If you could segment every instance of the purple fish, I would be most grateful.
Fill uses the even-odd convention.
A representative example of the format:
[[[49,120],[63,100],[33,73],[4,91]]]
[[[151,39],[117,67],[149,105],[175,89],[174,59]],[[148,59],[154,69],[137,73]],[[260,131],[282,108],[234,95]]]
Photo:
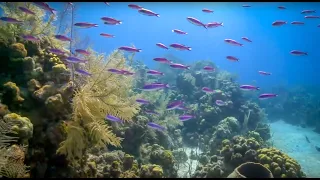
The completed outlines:
[[[134,75],[134,73],[126,70],[121,70],[122,74],[125,75]]]
[[[173,29],[172,32],[179,34],[182,34],[187,35],[187,32],[185,32],[181,30],[177,29]]]
[[[271,75],[273,73],[262,71],[258,71],[259,74],[264,75]]]
[[[199,20],[195,18],[191,17],[187,17],[187,20],[191,23],[198,26],[202,26],[207,29],[207,26]]]
[[[279,96],[276,94],[266,93],[264,94],[259,95],[259,99],[264,100],[262,99],[267,99]]]
[[[159,57],[161,58],[154,58],[153,60],[158,62],[163,63],[169,64],[173,62],[168,60],[169,59],[163,58]]]
[[[161,43],[157,43],[156,46],[157,46],[164,49],[170,49],[168,47]]]
[[[185,111],[190,109],[186,107],[181,104],[178,108],[177,106],[177,109]]]
[[[316,13],[316,10],[304,10],[300,13],[303,14],[312,13]]]
[[[130,4],[127,6],[133,9],[140,9],[144,7],[134,4]]]
[[[80,23],[75,23],[74,26],[79,26],[77,27],[85,28],[98,27],[98,24],[89,23],[85,22],[78,22]]]
[[[122,70],[110,68],[111,69],[108,69],[109,72],[117,74],[123,74]]]
[[[31,35],[24,35],[20,37],[22,37],[22,38],[29,41],[38,42],[40,41],[40,39],[35,37]]]
[[[34,4],[44,10],[51,12],[53,15],[54,13],[54,11],[56,11],[47,4],[48,3],[42,2],[33,2]]]
[[[158,115],[160,114],[156,112],[151,110],[145,110],[144,112],[148,114],[154,115]]]
[[[129,52],[140,52],[143,50],[132,47],[127,46],[123,46],[121,47],[120,47],[117,49]]]
[[[8,23],[19,24],[23,22],[21,21],[20,21],[14,18],[8,17],[0,17],[0,20],[3,21],[7,22]]]
[[[190,47],[188,47],[184,45],[176,43],[174,43],[169,46],[178,50],[186,50],[190,51],[193,49]]]
[[[111,25],[118,25],[123,23],[119,20],[109,17],[103,17],[100,19],[104,21],[104,24]]]
[[[147,123],[147,125],[151,128],[162,131],[164,131],[166,128],[158,124],[151,122]]]
[[[290,53],[294,55],[300,56],[303,55],[308,55],[308,53],[307,52],[303,52],[298,50],[292,50]]]
[[[236,46],[242,46],[244,45],[232,39],[225,39],[224,41],[229,44]]]
[[[260,88],[255,86],[249,85],[241,85],[240,88],[244,90],[260,90]]]
[[[188,66],[181,64],[176,63],[172,63],[169,65],[173,68],[178,69],[188,69],[189,71],[190,67],[191,66]]]
[[[63,35],[55,35],[55,38],[62,41],[71,41],[71,39]]]
[[[84,70],[78,69],[76,69],[75,72],[77,72],[77,73],[82,75],[91,76],[92,74]]]
[[[136,103],[137,102],[141,104],[150,104],[150,101],[143,99],[136,99]]]
[[[171,87],[167,84],[157,83],[153,83],[151,84],[147,84],[143,86],[142,90],[147,91],[154,91],[166,88],[167,88]]]
[[[115,122],[122,122],[120,123],[124,122],[119,118],[111,115],[107,115],[105,118],[105,119]]]
[[[213,67],[209,66],[204,66],[204,68],[203,69],[207,71],[214,71],[215,69]]]
[[[167,106],[166,109],[169,110],[177,109],[179,106],[183,104],[183,101],[172,101],[174,102],[170,102]]]
[[[202,90],[203,92],[208,93],[213,93],[215,91],[207,87],[203,87]]]
[[[144,15],[149,16],[153,16],[160,17],[160,15],[154,12],[153,12],[150,10],[143,8],[142,8],[138,10],[138,12]]]
[[[75,52],[76,52],[83,55],[87,56],[90,55],[90,52],[87,51],[82,49],[76,49]]]
[[[148,70],[147,73],[151,75],[164,75],[164,73],[154,70]]]
[[[70,57],[72,56],[66,58],[66,60],[67,62],[72,63],[86,63],[87,61],[88,60],[83,60],[76,57]]]
[[[223,26],[223,23],[221,22],[210,22],[212,23],[208,23],[207,22],[206,27],[211,28],[215,28],[221,26]]]
[[[223,101],[221,100],[217,100],[215,101],[216,105],[221,106],[225,106],[227,104]]]
[[[193,118],[195,118],[195,116],[186,114],[179,116],[179,120],[182,121],[187,121]]]
[[[26,13],[27,14],[34,15],[36,14],[32,11],[24,7],[18,7],[21,11]]]
[[[48,51],[54,54],[59,55],[64,55],[65,53],[65,52],[59,49],[51,48],[52,49],[48,49]]]

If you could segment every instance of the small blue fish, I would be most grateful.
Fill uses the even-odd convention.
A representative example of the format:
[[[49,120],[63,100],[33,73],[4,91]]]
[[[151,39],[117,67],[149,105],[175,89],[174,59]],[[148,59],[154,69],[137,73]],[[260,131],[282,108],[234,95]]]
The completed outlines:
[[[75,72],[78,72],[76,73],[80,74],[88,76],[91,76],[92,74],[84,70],[78,69],[76,69]]]
[[[27,14],[34,15],[36,14],[32,11],[24,7],[18,7],[21,11]]]
[[[143,99],[136,99],[136,103],[137,102],[141,104],[150,104],[150,101]]]
[[[119,118],[111,115],[107,115],[105,118],[105,119],[115,122],[122,122],[120,123],[124,122]]]
[[[181,121],[185,121],[189,120],[193,118],[195,118],[195,116],[186,114],[179,116],[179,120]]]
[[[150,122],[146,124],[151,128],[162,131],[164,131],[166,128],[162,126],[152,122]]]
[[[23,22],[21,21],[20,21],[14,18],[6,17],[0,17],[0,20],[3,21],[7,22],[8,23],[19,24]]]
[[[175,101],[170,103],[169,103],[166,108],[167,110],[171,110],[176,109],[184,103],[181,101]]]

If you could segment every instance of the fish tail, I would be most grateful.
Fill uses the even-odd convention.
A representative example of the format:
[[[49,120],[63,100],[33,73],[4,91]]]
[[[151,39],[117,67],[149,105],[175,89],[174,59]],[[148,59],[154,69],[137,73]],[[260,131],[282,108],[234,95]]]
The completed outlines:
[[[165,84],[165,86],[166,88],[170,88],[170,85],[169,84]]]
[[[256,87],[257,90],[260,90],[260,87]]]
[[[306,52],[303,54],[308,55],[308,53]]]
[[[223,23],[219,24],[224,27]]]
[[[143,50],[141,49],[137,49],[138,52],[141,52]]]
[[[158,17],[160,17],[160,15],[158,14],[155,15]]]
[[[190,66],[186,66],[187,69],[190,70]]]
[[[190,47],[188,47],[188,50],[191,51],[193,49]]]

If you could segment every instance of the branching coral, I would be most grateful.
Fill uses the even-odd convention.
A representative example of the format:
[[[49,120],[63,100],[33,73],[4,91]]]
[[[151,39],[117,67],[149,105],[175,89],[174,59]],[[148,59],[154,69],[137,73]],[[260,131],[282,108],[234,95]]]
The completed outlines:
[[[103,56],[98,56],[94,54],[89,57],[87,66],[86,64],[85,69],[93,75],[84,79],[82,78],[73,98],[73,112],[71,120],[68,124],[67,131],[67,139],[61,143],[61,147],[56,151],[66,155],[68,160],[75,160],[75,158],[82,158],[82,157],[87,149],[96,145],[100,146],[104,146],[109,144],[115,146],[120,146],[121,139],[115,136],[105,121],[106,113],[120,118],[124,121],[131,121],[131,118],[139,111],[139,107],[135,102],[133,96],[130,96],[129,89],[131,89],[132,81],[132,77],[126,76],[121,76],[111,73],[106,69],[113,68],[117,68],[122,69],[126,68],[125,64],[126,60],[121,52],[115,51],[105,60]]]

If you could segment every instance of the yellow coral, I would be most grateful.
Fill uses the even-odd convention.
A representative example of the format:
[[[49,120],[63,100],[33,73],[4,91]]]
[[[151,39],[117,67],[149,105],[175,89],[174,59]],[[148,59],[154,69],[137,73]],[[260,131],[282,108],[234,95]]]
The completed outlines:
[[[13,58],[23,58],[27,56],[27,50],[25,48],[24,44],[20,43],[15,43],[11,45],[10,48],[10,56]]]
[[[9,122],[12,123],[12,131],[16,133],[21,139],[23,143],[27,144],[28,139],[30,139],[33,135],[33,125],[30,120],[26,117],[22,117],[19,115],[15,113],[12,113],[5,115],[4,118],[3,118],[5,122]]]
[[[87,70],[93,75],[86,78],[85,84],[83,82],[75,93],[72,104],[73,108],[73,112],[72,119],[67,129],[67,139],[61,143],[60,148],[56,151],[59,153],[66,154],[69,160],[73,160],[77,157],[81,157],[86,149],[95,145],[103,147],[107,144],[115,146],[120,146],[121,138],[115,136],[105,121],[105,117],[107,114],[115,116],[120,118],[124,121],[131,121],[132,117],[139,112],[139,106],[135,101],[135,97],[130,96],[129,91],[132,87],[132,82],[133,78],[129,76],[121,76],[111,73],[106,69],[115,68],[124,69],[126,61],[123,54],[117,51],[115,51],[105,60],[103,56],[98,56],[93,53],[88,59]]]
[[[12,82],[8,82],[4,84],[5,91],[8,93],[7,96],[11,96],[13,101],[16,102],[20,102],[24,101],[24,97],[23,99],[20,95],[20,91],[19,87],[14,83]]]

